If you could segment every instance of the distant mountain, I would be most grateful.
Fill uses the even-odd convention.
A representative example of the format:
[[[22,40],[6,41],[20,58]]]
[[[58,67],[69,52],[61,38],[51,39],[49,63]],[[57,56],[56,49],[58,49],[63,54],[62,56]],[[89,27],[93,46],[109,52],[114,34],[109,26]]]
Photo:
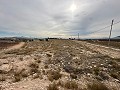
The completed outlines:
[[[111,38],[114,39],[120,39],[120,36],[116,36],[118,37]]]

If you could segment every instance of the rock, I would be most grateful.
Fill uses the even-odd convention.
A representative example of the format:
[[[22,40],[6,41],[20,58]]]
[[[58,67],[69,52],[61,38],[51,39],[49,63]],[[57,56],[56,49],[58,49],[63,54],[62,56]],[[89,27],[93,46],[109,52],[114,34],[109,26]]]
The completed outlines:
[[[2,64],[4,65],[0,66],[0,73],[6,73],[10,71],[11,69],[10,65],[8,64]]]
[[[0,66],[3,64],[8,64],[9,63],[7,59],[0,59]]]

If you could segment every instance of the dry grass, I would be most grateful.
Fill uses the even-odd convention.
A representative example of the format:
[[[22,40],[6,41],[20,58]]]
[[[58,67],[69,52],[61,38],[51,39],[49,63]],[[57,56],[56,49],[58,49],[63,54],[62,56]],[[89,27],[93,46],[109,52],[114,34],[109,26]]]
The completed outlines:
[[[31,62],[29,66],[30,68],[30,74],[33,74],[39,72],[38,67],[39,69],[39,67],[38,63],[32,62],[32,64]]]
[[[64,84],[64,88],[75,90],[78,90],[78,84],[74,81],[66,81]]]
[[[48,71],[48,75],[47,75],[49,80],[52,82],[53,80],[57,80],[62,77],[62,76],[59,71]]]
[[[112,72],[111,71],[110,76],[116,79],[120,80],[120,74],[116,72]]]
[[[57,84],[54,82],[53,84],[49,84],[49,87],[48,85],[47,90],[59,90]]]
[[[93,69],[95,75],[98,75],[100,71],[99,67],[97,67]]]
[[[28,77],[29,75],[29,74],[28,70],[24,70],[21,72],[21,76],[24,77]]]
[[[109,90],[109,88],[102,83],[100,82],[92,82],[94,83],[90,84],[87,85],[88,89],[89,90]]]
[[[37,63],[31,62],[33,63],[30,63],[29,67],[34,68],[39,68],[39,65]]]
[[[87,41],[91,43],[98,44],[108,46],[108,41]],[[120,42],[111,41],[110,46],[112,47],[119,48],[120,50]]]
[[[71,75],[70,73],[70,77],[73,79],[77,79],[77,75],[76,75],[72,73]]]
[[[21,80],[22,79],[21,74],[22,70],[14,69],[13,72],[13,82],[17,82]]]
[[[14,75],[13,82],[17,82],[21,80],[21,76],[19,75]]]
[[[44,68],[47,69],[49,68],[48,65],[45,65]]]
[[[0,81],[5,81],[6,79],[5,75],[0,75]]]
[[[36,60],[36,63],[41,63],[41,60],[37,59],[39,60]]]

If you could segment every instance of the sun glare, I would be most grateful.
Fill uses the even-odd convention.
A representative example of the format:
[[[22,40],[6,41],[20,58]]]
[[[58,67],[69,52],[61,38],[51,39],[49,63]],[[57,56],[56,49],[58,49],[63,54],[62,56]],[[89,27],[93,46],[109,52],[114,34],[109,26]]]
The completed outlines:
[[[78,7],[74,4],[72,4],[70,8],[70,9],[73,13],[77,8]]]

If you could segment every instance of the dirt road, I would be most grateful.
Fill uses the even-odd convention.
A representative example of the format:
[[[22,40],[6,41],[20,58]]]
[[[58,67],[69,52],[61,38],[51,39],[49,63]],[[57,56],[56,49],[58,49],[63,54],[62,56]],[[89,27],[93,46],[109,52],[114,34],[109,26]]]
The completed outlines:
[[[11,46],[6,49],[0,51],[0,53],[2,53],[13,50],[18,49],[25,45],[25,42],[20,42],[19,44]]]
[[[84,41],[78,41],[78,43],[82,43],[80,44],[84,45],[97,52],[100,52],[102,54],[107,55],[112,58],[119,59],[120,57],[120,49],[117,49],[109,47],[104,47],[106,46],[92,44]]]
[[[6,50],[12,50],[22,48],[20,47],[24,46],[25,42],[21,42],[18,44],[10,47]]]

